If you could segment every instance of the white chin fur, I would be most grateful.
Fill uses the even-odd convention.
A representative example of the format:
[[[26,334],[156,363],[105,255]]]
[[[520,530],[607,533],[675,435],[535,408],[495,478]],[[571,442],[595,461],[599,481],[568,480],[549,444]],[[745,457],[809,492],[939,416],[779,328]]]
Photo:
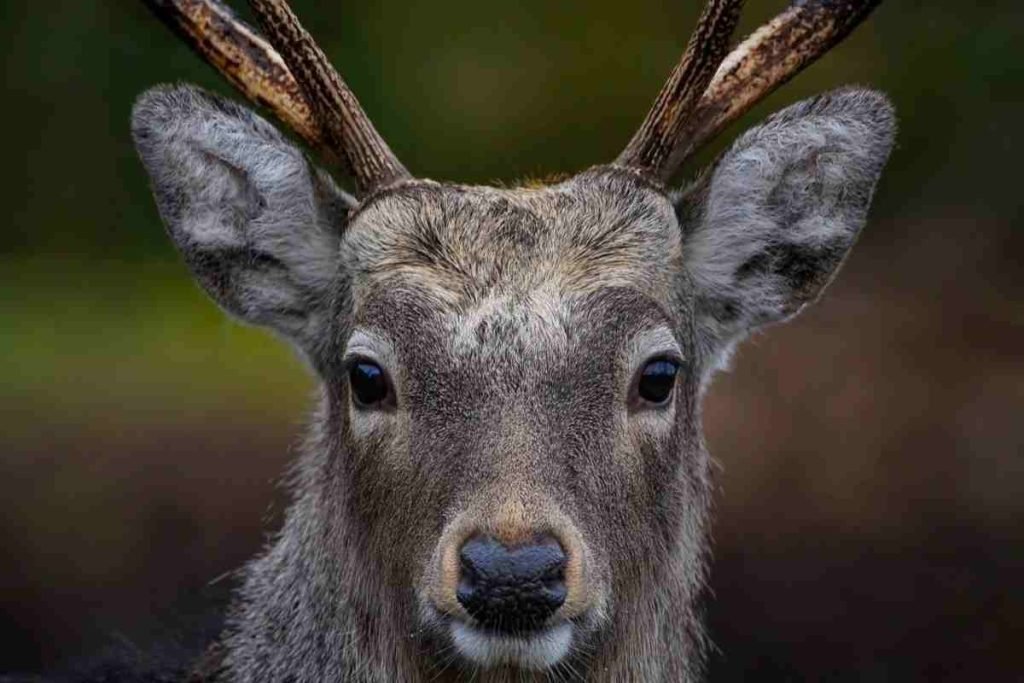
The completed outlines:
[[[450,625],[450,631],[456,650],[465,658],[484,668],[501,665],[514,665],[519,667],[537,670],[547,669],[561,660],[569,651],[572,639],[573,626],[567,622],[523,637],[494,635],[454,620]]]

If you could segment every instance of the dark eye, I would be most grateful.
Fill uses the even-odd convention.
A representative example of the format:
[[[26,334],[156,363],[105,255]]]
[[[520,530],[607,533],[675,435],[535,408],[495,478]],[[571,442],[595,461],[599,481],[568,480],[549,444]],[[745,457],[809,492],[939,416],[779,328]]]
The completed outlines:
[[[386,377],[379,365],[370,361],[360,361],[352,364],[349,373],[350,383],[354,400],[357,405],[364,407],[372,407],[385,401],[389,395],[389,385]]]
[[[638,385],[638,394],[643,400],[655,404],[663,404],[670,398],[678,370],[678,364],[672,360],[664,359],[656,359],[648,362],[641,372]]]

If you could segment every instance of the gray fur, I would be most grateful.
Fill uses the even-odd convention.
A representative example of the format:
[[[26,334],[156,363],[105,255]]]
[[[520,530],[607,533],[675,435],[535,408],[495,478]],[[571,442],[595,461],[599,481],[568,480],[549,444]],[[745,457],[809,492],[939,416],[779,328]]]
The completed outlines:
[[[136,108],[133,130],[168,229],[200,281],[218,302],[245,320],[270,326],[294,340],[312,360],[321,380],[319,408],[292,480],[294,499],[276,540],[249,566],[225,636],[230,681],[516,681],[520,680],[691,681],[700,678],[705,644],[697,606],[705,572],[710,479],[700,427],[700,389],[733,343],[754,326],[788,317],[816,296],[838,266],[861,226],[894,133],[891,110],[881,94],[845,91],[795,105],[739,139],[712,171],[678,199],[632,170],[601,166],[554,185],[497,189],[412,180],[375,192],[355,206],[267,124],[246,110],[190,88],[151,90]],[[470,532],[512,535],[540,530],[557,534],[579,569],[571,582],[573,637],[571,652],[550,671],[532,672],[505,667],[477,670],[454,650],[447,626],[467,617],[451,597],[447,553]],[[670,405],[655,409],[630,402],[632,384],[646,359],[666,354],[680,357],[683,370]],[[350,402],[346,361],[369,356],[388,371],[397,396],[393,406],[367,411]]]
[[[726,349],[757,326],[786,319],[817,298],[848,252],[864,224],[871,197],[894,140],[895,122],[892,106],[881,92],[849,89],[835,91],[796,104],[770,117],[765,123],[741,136],[703,179],[685,193],[679,202],[681,214],[693,217],[687,239],[687,266],[698,292],[699,324],[709,344]]]
[[[327,298],[337,278],[339,232],[344,225],[345,211],[355,200],[339,190],[329,176],[316,168],[270,124],[243,107],[188,86],[156,87],[140,97],[133,112],[132,135],[141,158],[151,178],[158,208],[170,235],[199,281],[224,309],[248,322],[265,325],[297,342],[307,352],[324,326]]]

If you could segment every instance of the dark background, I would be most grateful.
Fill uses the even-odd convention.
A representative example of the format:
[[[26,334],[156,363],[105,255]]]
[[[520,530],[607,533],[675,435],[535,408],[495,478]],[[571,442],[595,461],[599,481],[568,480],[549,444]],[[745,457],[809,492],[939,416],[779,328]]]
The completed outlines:
[[[782,105],[844,83],[870,84],[891,93],[902,128],[864,236],[823,302],[794,323],[748,342],[706,402],[707,441],[721,466],[708,616],[717,647],[710,680],[1020,680],[1024,675],[1024,267],[1024,191],[1019,170],[1024,151],[1024,14],[1019,1],[888,0],[852,38],[729,130],[725,138]],[[0,671],[39,670],[111,642],[143,647],[204,595],[231,584],[223,578],[259,549],[286,501],[275,484],[300,434],[312,383],[290,351],[267,335],[227,321],[193,284],[164,234],[127,133],[132,98],[152,84],[183,79],[226,93],[228,87],[135,1],[21,1],[0,7],[0,43],[3,47],[0,278]],[[294,1],[297,11],[331,56],[403,161],[418,175],[471,182],[506,181],[581,168],[611,159],[625,144],[681,52],[698,9],[695,0],[483,3],[467,0],[355,3]],[[752,2],[741,30],[746,33],[781,8],[782,2]]]

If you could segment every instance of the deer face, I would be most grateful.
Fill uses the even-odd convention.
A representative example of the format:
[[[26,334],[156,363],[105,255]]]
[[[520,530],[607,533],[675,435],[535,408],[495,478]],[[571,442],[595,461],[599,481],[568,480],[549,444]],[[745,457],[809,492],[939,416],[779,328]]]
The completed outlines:
[[[691,304],[683,281],[681,234],[669,199],[632,173],[606,168],[551,187],[513,190],[457,187],[415,182],[384,192],[355,214],[341,243],[345,271],[353,274],[345,326],[338,400],[347,452],[359,462],[355,487],[360,509],[379,511],[366,525],[407,571],[399,580],[415,587],[419,620],[436,641],[450,641],[461,655],[480,665],[510,664],[545,669],[608,624],[616,593],[672,563],[680,519],[704,517],[703,460],[696,447]]]
[[[699,428],[699,397],[709,377],[750,329],[787,318],[816,298],[856,239],[893,140],[893,114],[884,96],[868,91],[840,91],[792,106],[743,136],[696,183],[677,193],[663,186],[694,151],[763,96],[829,49],[864,19],[879,0],[800,0],[726,54],[743,0],[708,0],[689,45],[639,129],[615,162],[549,186],[505,190],[415,181],[379,135],[352,94],[283,0],[250,0],[266,39],[214,0],[146,3],[231,81],[349,173],[360,199],[348,196],[268,123],[242,108],[189,87],[154,89],[139,99],[132,131],[170,234],[202,286],[230,313],[288,337],[322,379],[322,403],[309,445],[294,478],[295,497],[277,541],[249,568],[225,638],[231,680],[462,680],[484,672],[483,680],[693,680],[699,673],[703,638],[694,604],[703,573],[709,468]]]
[[[501,190],[404,179],[354,202],[266,122],[242,108],[188,87],[151,90],[136,106],[133,132],[170,234],[202,285],[229,313],[276,330],[299,348],[323,381],[322,449],[306,460],[296,501],[279,544],[256,565],[247,596],[262,611],[239,628],[250,629],[240,647],[283,648],[278,632],[302,652],[304,627],[343,652],[352,619],[414,638],[427,657],[479,666],[545,670],[586,660],[595,651],[654,657],[694,634],[693,600],[701,582],[709,477],[697,413],[701,388],[738,339],[759,325],[787,318],[817,296],[856,238],[893,137],[892,113],[884,97],[867,91],[843,91],[795,105],[740,138],[699,182],[676,194],[634,169],[602,166],[555,185]],[[238,656],[263,662],[260,651]],[[657,628],[668,617],[674,629]]]

